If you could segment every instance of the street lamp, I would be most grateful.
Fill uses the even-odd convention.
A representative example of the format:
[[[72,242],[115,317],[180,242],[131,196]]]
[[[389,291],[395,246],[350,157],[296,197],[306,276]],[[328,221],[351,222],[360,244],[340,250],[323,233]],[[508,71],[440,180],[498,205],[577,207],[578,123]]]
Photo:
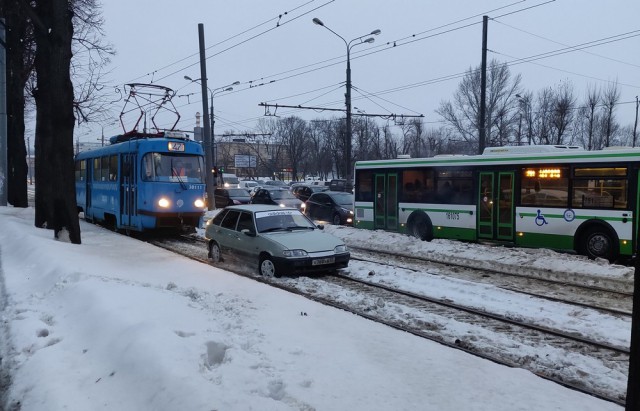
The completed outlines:
[[[347,129],[346,138],[346,149],[345,174],[348,188],[351,187],[352,182],[351,169],[351,152],[352,134],[351,111],[351,79],[350,56],[350,52],[352,48],[358,45],[367,43],[371,44],[376,40],[372,37],[369,37],[363,40],[364,37],[381,34],[381,30],[377,29],[367,34],[360,36],[348,41],[327,26],[318,18],[313,18],[313,23],[322,26],[341,39],[345,43],[347,50],[346,86],[346,92],[345,96],[346,100],[346,125]]]
[[[205,114],[205,124],[203,137],[205,152],[205,160],[207,172],[206,177],[208,204],[209,210],[212,210],[214,202],[213,197],[213,170],[215,166],[214,161],[215,152],[212,152],[214,149],[213,122],[213,95],[216,90],[225,91],[230,91],[234,89],[228,85],[217,89],[212,90],[206,85],[206,81],[202,82],[201,79],[193,79],[185,74],[184,79],[193,82],[199,83],[202,87],[202,94],[203,110]],[[207,119],[208,110],[207,101],[205,94],[205,86],[211,97],[211,118]],[[231,84],[234,85],[241,84],[237,81]]]

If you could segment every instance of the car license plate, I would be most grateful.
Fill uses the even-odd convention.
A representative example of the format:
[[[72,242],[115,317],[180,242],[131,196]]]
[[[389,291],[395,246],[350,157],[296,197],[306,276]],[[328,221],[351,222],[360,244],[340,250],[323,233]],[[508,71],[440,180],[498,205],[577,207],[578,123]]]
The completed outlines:
[[[331,257],[327,258],[324,258],[312,260],[312,265],[318,265],[331,264],[335,262],[335,257]]]

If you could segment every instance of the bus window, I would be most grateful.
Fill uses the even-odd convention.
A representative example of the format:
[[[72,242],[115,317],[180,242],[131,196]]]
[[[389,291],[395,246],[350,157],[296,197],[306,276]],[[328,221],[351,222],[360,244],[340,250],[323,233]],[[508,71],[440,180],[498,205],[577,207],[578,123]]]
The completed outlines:
[[[369,202],[373,201],[374,196],[373,193],[373,171],[358,171],[356,175],[356,183],[357,187],[355,201],[364,201]]]
[[[543,167],[529,168],[523,169],[521,192],[520,204],[524,206],[529,206],[536,207],[540,206],[565,208],[568,207],[568,169],[564,168],[548,166]]]
[[[627,208],[627,172],[626,168],[576,168],[574,171],[573,191],[572,196],[573,207],[578,208],[608,208],[623,209]]]
[[[434,174],[433,170],[425,169],[413,169],[403,171],[402,176],[403,184],[399,199],[405,202],[420,202],[427,203],[433,201],[434,193]]]

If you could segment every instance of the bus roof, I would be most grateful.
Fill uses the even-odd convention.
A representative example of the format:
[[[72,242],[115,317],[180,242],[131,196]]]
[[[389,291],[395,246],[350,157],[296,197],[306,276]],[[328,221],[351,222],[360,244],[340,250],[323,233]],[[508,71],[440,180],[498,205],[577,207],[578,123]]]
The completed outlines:
[[[619,147],[602,150],[588,151],[576,146],[516,146],[494,147],[485,149],[482,155],[442,155],[426,158],[401,158],[386,160],[366,160],[356,162],[356,169],[377,169],[391,167],[420,167],[431,166],[435,167],[470,166],[478,166],[487,165],[491,166],[516,164],[569,164],[579,162],[591,163],[622,162],[640,162],[640,149],[628,147],[620,148]]]

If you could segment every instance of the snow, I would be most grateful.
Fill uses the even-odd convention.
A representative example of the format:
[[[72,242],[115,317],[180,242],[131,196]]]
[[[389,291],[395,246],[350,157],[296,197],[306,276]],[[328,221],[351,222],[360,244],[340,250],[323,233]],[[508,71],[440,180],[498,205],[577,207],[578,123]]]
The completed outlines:
[[[622,410],[620,406],[562,387],[521,369],[505,367],[335,309],[209,265],[203,264],[81,221],[82,246],[54,239],[52,231],[33,227],[34,210],[0,207],[0,307],[2,311],[2,368],[11,374],[12,384],[3,400],[21,410],[274,410],[570,410],[595,411]],[[326,226],[326,230],[363,246],[384,244],[389,249],[407,253],[418,252],[448,260],[474,259],[495,267],[500,264],[532,265],[542,270],[559,267],[581,275],[625,280],[631,277],[632,269],[541,250],[505,249],[450,241],[416,242],[398,234],[363,232],[351,228]],[[464,292],[476,306],[490,306],[530,316],[540,308],[532,297],[529,305],[521,305],[521,299],[510,300],[513,293],[477,283],[472,294],[467,283],[454,279],[443,281],[390,267],[387,273],[377,267],[375,276],[379,281],[396,282],[450,298]],[[562,327],[573,327],[628,346],[629,326],[592,314],[586,318],[573,318],[564,306],[547,304],[541,316]],[[352,275],[367,275],[364,263],[352,261],[349,270]]]

